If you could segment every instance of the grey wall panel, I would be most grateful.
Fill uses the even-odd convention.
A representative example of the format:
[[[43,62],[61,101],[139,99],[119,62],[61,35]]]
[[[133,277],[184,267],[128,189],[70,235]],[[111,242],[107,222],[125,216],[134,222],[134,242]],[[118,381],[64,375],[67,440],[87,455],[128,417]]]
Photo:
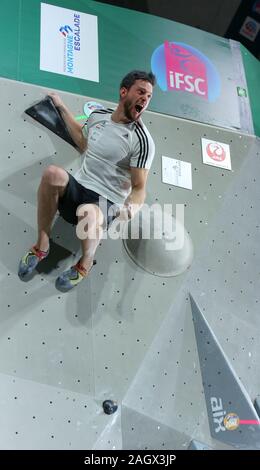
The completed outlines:
[[[175,301],[174,306],[165,319],[123,401],[122,420],[124,429],[124,407],[134,410],[142,415],[172,429],[184,434],[186,438],[182,443],[187,447],[192,437],[201,441],[208,433],[207,415],[204,400],[204,393],[201,381],[201,376],[192,320],[188,296],[183,298],[183,292],[181,292]]]
[[[16,275],[18,261],[28,247],[35,241],[36,191],[43,169],[52,162],[73,172],[80,165],[80,157],[70,146],[23,114],[24,109],[46,95],[47,89],[7,80],[0,80],[1,103],[1,120],[7,124],[1,127],[1,238],[2,248],[0,269],[1,289],[1,305],[0,372],[85,395],[100,402],[105,398],[123,399],[167,313],[172,311],[177,294],[186,295],[186,288],[191,288],[195,294],[212,303],[216,297],[214,289],[219,287],[217,301],[223,310],[216,317],[225,313],[229,319],[231,302],[224,304],[230,284],[247,272],[241,260],[241,273],[234,276],[235,267],[225,266],[230,278],[228,287],[220,281],[225,278],[218,260],[224,258],[223,262],[238,263],[243,254],[237,236],[248,215],[252,228],[258,224],[254,222],[256,202],[244,207],[244,220],[239,213],[226,237],[214,222],[217,213],[228,214],[225,225],[233,221],[234,208],[238,209],[253,196],[257,198],[257,173],[251,164],[251,180],[244,184],[244,176],[250,154],[255,154],[255,140],[249,136],[147,112],[145,121],[154,137],[156,145],[156,156],[148,182],[148,201],[164,203],[185,203],[185,225],[191,235],[195,249],[195,258],[191,270],[175,278],[162,278],[150,275],[136,266],[126,253],[121,241],[103,240],[97,254],[97,263],[89,279],[72,292],[62,295],[54,286],[56,275],[76,259],[79,247],[72,228],[58,218],[54,224],[52,254],[47,264],[43,263],[39,273],[28,283],[21,282]],[[196,350],[182,345],[181,313],[175,327],[179,331],[176,361],[181,350],[186,357],[184,370],[176,364],[175,382],[165,382],[164,393],[171,407],[170,390],[179,396],[175,405],[180,414],[186,410],[185,400],[191,400],[185,384],[180,388],[177,378],[181,377],[202,396],[200,383],[189,361],[196,363]],[[177,158],[192,163],[193,192],[161,183],[161,155]],[[201,164],[201,136],[231,144],[232,172]],[[238,302],[241,313],[239,319],[232,312],[232,334],[237,342],[240,337],[235,326],[239,320],[251,332],[251,323],[259,324],[255,314],[242,317],[244,307]],[[202,398],[198,402],[197,415],[201,432],[191,436],[207,444],[207,417],[203,411]],[[75,115],[82,114],[82,107],[87,98],[66,93],[60,93]],[[245,303],[257,304],[250,294],[257,285],[253,276],[245,297]],[[257,245],[251,253],[246,234],[243,239],[250,259],[254,264],[257,255]],[[225,342],[225,330],[220,319],[215,326],[221,342]],[[225,242],[236,244],[236,250],[232,259],[225,251]],[[238,177],[239,187],[233,195],[229,189]],[[259,382],[256,378],[249,385],[254,393]],[[254,227],[252,241],[256,245],[258,229]],[[208,253],[213,244],[212,229],[215,234],[215,251]],[[232,354],[230,341],[225,347],[227,354]],[[188,337],[194,341],[194,333],[190,330]],[[246,373],[241,364],[238,374]],[[255,365],[252,361],[252,372]]]
[[[124,406],[122,410],[122,448],[125,450],[130,449],[139,450],[143,449],[146,450],[159,449],[163,450],[170,449],[179,449],[186,450],[189,443],[189,437],[183,433],[179,432],[172,428],[167,426],[159,421],[154,420],[150,417]],[[174,462],[169,460],[167,465]]]
[[[101,439],[103,449],[110,449],[121,448],[121,430],[118,425],[115,431],[115,418],[100,413],[100,403],[86,396],[58,387],[52,387],[32,381],[16,378],[11,375],[0,374],[0,393],[1,415],[0,450],[26,450],[49,450],[60,449],[65,450],[94,448]],[[109,427],[110,432],[108,440],[104,437]]]
[[[211,435],[214,438],[238,449],[260,449],[260,432],[258,416],[251,399],[238,377],[230,361],[225,354],[214,334],[191,294],[190,295],[192,314],[196,337],[197,347],[199,355],[201,373]],[[249,422],[244,426],[245,420]]]

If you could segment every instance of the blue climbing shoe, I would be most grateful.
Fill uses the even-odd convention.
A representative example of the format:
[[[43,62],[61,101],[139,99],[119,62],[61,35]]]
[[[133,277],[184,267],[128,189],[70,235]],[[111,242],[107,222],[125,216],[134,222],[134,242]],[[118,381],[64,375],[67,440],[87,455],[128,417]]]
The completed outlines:
[[[19,278],[23,278],[32,273],[35,268],[37,267],[38,263],[48,256],[49,252],[49,249],[47,252],[40,250],[35,246],[33,246],[22,258],[19,264],[18,273]]]
[[[65,271],[57,278],[56,283],[56,287],[61,290],[66,291],[70,290],[74,287],[78,285],[83,279],[87,277],[90,272],[92,268],[96,263],[95,259],[90,267],[87,271],[79,262],[77,264],[73,266],[69,269]]]

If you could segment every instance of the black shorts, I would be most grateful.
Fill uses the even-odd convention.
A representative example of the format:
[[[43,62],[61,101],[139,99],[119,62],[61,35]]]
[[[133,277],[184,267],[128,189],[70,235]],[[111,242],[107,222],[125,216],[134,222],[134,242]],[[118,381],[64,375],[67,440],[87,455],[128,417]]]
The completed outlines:
[[[69,177],[69,181],[66,188],[63,196],[59,198],[58,207],[59,212],[63,219],[73,225],[77,225],[78,221],[78,218],[76,214],[78,206],[88,203],[91,204],[95,204],[99,206],[104,216],[104,220],[103,227],[107,229],[116,216],[116,212],[118,208],[116,204],[101,196],[97,193],[91,190],[86,188],[79,183],[77,181],[72,175],[68,173]],[[114,206],[113,211],[111,208],[108,215],[108,211],[111,206]]]

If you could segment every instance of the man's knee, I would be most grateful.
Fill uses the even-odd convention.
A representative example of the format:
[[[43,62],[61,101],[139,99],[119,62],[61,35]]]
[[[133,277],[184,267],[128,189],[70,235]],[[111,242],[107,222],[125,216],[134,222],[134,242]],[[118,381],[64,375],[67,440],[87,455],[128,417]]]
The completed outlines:
[[[42,181],[45,183],[55,186],[63,186],[67,184],[68,180],[68,175],[66,171],[64,169],[54,165],[49,165],[44,171],[42,177]]]

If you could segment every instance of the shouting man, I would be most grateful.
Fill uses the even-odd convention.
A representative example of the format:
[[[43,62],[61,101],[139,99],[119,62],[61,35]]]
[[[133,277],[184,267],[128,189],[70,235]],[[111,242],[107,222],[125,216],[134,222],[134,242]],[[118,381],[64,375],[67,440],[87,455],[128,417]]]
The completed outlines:
[[[47,257],[49,253],[49,241],[52,223],[57,210],[64,219],[70,223],[77,225],[83,218],[86,223],[85,237],[81,237],[82,255],[76,264],[59,276],[57,280],[57,287],[68,290],[80,283],[89,273],[93,265],[94,255],[104,231],[117,215],[122,218],[131,219],[143,204],[146,196],[146,183],[148,174],[154,155],[154,142],[149,132],[141,120],[141,116],[150,102],[156,77],[151,73],[136,70],[127,74],[123,79],[120,85],[120,96],[118,105],[116,109],[100,109],[92,112],[86,124],[82,127],[76,120],[57,94],[51,93],[52,100],[60,112],[72,137],[78,148],[84,155],[82,166],[73,176],[61,167],[51,165],[44,171],[38,191],[38,238],[36,243],[22,258],[19,265],[18,275],[23,278],[32,272],[40,261]]]

